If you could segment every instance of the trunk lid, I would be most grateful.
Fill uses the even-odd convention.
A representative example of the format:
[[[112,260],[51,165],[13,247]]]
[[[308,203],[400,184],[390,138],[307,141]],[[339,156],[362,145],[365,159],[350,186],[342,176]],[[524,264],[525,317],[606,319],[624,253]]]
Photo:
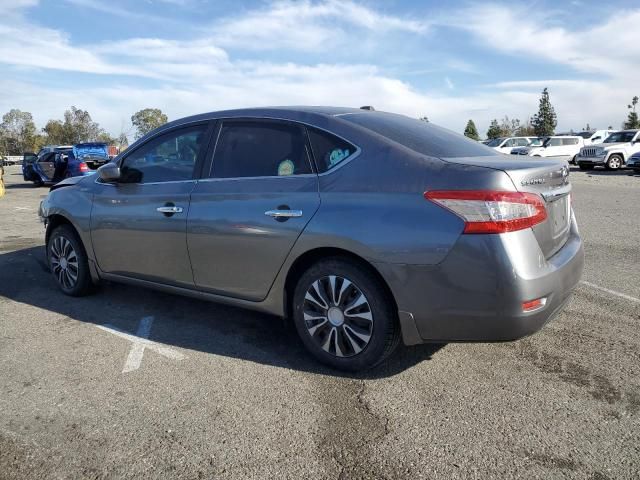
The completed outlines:
[[[533,227],[534,234],[544,255],[548,259],[561,249],[569,237],[571,220],[569,168],[566,162],[562,161],[542,159],[530,159],[497,156],[491,157],[442,158],[448,162],[489,168],[505,172],[513,182],[517,191],[540,194],[545,202],[547,213],[547,220]]]

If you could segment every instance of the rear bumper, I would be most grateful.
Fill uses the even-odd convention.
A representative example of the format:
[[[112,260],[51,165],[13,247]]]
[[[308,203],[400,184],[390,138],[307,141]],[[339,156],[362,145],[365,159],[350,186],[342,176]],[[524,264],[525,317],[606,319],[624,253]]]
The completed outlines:
[[[582,275],[584,260],[583,246],[573,218],[571,232],[566,244],[550,259],[544,259],[531,229],[499,235],[463,235],[442,263],[431,266],[376,264],[379,270],[387,280],[398,304],[404,341],[407,345],[425,342],[480,341],[503,341],[514,340],[534,333],[555,316],[567,301]],[[543,297],[547,298],[544,307],[534,312],[523,312],[522,303]]]

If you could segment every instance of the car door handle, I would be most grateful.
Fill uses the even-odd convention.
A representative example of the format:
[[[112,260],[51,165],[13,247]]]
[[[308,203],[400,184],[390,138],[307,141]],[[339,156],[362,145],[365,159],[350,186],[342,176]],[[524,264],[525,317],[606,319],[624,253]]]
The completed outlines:
[[[278,209],[274,210],[269,210],[265,212],[265,216],[270,216],[276,219],[285,219],[295,217],[302,217],[303,213],[302,210],[291,210]]]
[[[174,206],[165,206],[161,207],[158,207],[156,210],[161,213],[166,214],[182,213],[183,212],[183,208],[182,207]]]

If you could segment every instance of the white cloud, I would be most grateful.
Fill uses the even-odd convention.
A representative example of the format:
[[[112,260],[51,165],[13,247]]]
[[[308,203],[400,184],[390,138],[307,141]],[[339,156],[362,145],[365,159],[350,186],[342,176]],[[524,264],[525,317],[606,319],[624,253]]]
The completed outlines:
[[[640,43],[637,31],[640,20],[640,9],[631,10],[614,9],[609,18],[604,18],[596,24],[580,25],[572,25],[572,30],[554,25],[554,11],[536,11],[527,6],[518,7],[495,4],[479,4],[470,7],[450,17],[449,24],[457,28],[471,32],[479,41],[492,49],[509,54],[532,55],[532,58],[569,66],[579,71],[617,76],[630,71],[638,72],[640,68]]]
[[[453,90],[455,87],[455,86],[449,77],[445,77],[444,80],[446,85],[449,90]]]
[[[421,33],[427,30],[427,24],[419,21],[382,14],[374,10],[348,0],[329,0],[321,2],[281,0],[277,1],[262,9],[246,12],[241,15],[224,19],[214,24],[213,29],[216,40],[220,45],[251,50],[271,50],[286,48],[293,50],[312,51],[341,44],[351,37],[348,29],[359,28],[369,30],[379,34],[391,31],[401,31],[413,33]]]

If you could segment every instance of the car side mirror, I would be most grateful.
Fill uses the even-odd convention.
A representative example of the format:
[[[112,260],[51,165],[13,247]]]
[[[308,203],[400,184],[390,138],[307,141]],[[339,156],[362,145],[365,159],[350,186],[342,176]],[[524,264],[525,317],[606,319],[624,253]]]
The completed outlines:
[[[100,179],[100,180],[106,183],[110,183],[118,181],[121,177],[121,172],[119,166],[115,163],[108,163],[96,169]]]

